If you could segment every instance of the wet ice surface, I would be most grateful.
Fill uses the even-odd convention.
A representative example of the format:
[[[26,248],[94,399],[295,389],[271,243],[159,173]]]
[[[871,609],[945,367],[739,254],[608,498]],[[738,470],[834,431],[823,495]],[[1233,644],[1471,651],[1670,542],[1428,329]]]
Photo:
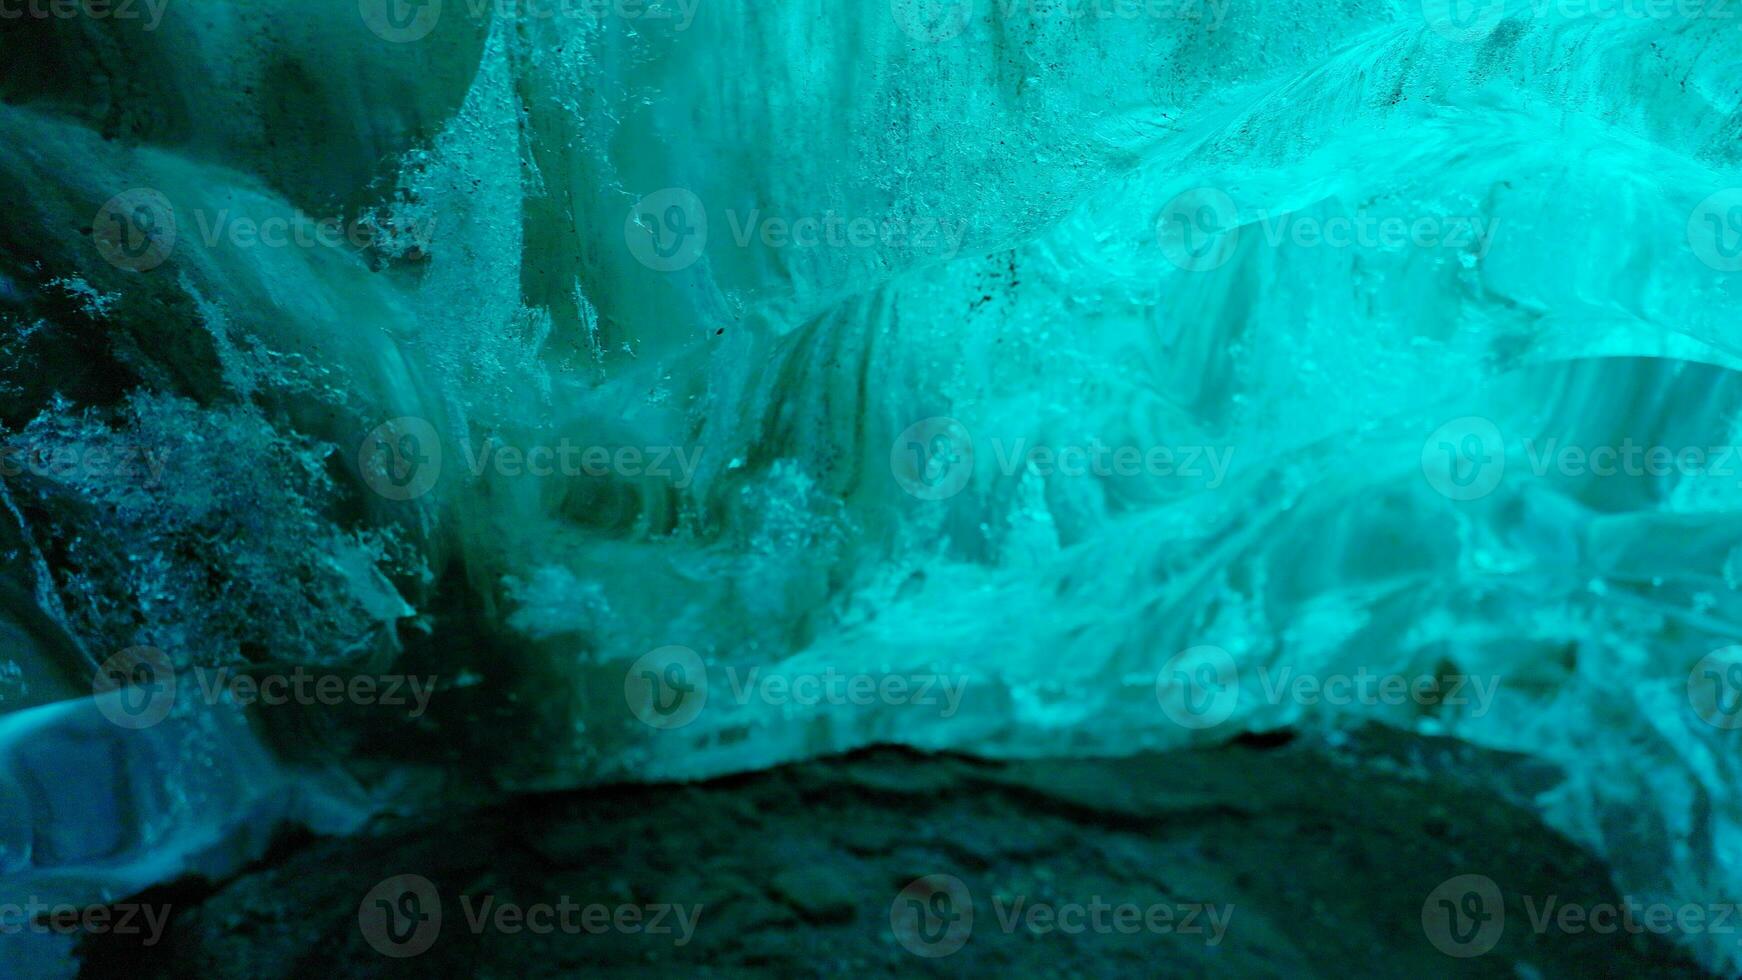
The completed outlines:
[[[963,19],[919,17],[908,4],[704,5],[664,21],[463,14],[395,29],[335,0],[327,17],[284,2],[167,10],[162,24],[30,21],[19,49],[66,70],[5,79],[0,174],[32,192],[0,233],[4,424],[35,450],[106,462],[7,482],[7,595],[32,596],[65,639],[22,651],[20,675],[89,674],[119,650],[160,647],[182,668],[246,664],[434,674],[444,682],[427,718],[378,718],[345,752],[427,761],[521,789],[747,770],[880,741],[1017,758],[1173,749],[1286,726],[1332,731],[1356,717],[1530,753],[1569,774],[1532,802],[1546,821],[1612,862],[1619,888],[1656,900],[1727,902],[1738,874],[1735,721],[1742,671],[1726,649],[1736,634],[1737,203],[1735,28],[1706,8],[1654,14],[1551,5],[1342,4],[1205,5],[1138,17],[1062,16],[1054,6],[979,4]],[[263,247],[258,233],[333,217],[358,235]],[[238,756],[203,757],[222,785]],[[1691,936],[1711,963],[1735,954]]]
[[[0,958],[11,975],[22,977],[70,976],[76,968],[70,956],[80,937],[77,930],[47,927],[44,918],[60,909],[102,907],[160,883],[188,877],[222,878],[261,856],[281,826],[291,825],[330,835],[357,831],[371,814],[368,803],[323,780],[274,759],[234,708],[187,714],[147,728],[125,727],[114,720],[130,717],[116,702],[125,695],[110,692],[94,700],[74,701],[7,715],[0,723],[0,873],[4,878],[5,929],[0,934]],[[134,915],[136,936],[161,934],[163,915]]]

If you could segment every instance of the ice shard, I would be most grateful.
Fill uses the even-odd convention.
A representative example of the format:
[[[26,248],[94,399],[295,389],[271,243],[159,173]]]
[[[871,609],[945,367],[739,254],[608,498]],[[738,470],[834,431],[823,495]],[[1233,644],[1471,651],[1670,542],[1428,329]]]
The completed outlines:
[[[218,833],[229,872],[258,856],[273,825],[300,819],[327,833],[459,798],[742,773],[883,744],[1009,759],[1099,758],[1212,747],[1252,734],[1305,733],[1334,745],[1368,723],[1530,757],[1556,773],[1527,800],[1540,819],[1608,862],[1617,889],[1648,902],[1724,906],[1742,887],[1742,584],[1742,158],[1737,15],[1719,3],[906,0],[598,3],[445,0],[162,0],[0,22],[0,178],[14,193],[0,236],[0,547],[0,753],[19,769],[57,765],[31,739],[124,696],[164,715],[148,755],[186,807],[242,807],[251,819],[162,821],[152,808],[95,807],[74,817],[117,839],[179,828],[154,879],[186,874]],[[125,860],[109,882],[62,848],[18,848],[53,799],[0,783],[0,863],[21,882],[68,874],[107,898],[154,883]],[[1742,970],[1734,943],[1704,930],[1674,936],[1714,971]],[[138,779],[138,756],[67,751],[63,767]],[[139,691],[170,678],[168,704]]]

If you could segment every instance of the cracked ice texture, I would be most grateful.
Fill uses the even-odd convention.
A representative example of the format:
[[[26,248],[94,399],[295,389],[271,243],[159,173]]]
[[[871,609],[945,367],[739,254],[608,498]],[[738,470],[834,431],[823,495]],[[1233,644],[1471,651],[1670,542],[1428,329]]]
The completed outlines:
[[[449,3],[421,36],[373,34],[353,3],[173,5],[155,30],[122,21],[26,24],[33,58],[68,68],[58,86],[7,78],[0,174],[31,193],[0,234],[16,365],[4,391],[8,427],[159,445],[176,413],[200,411],[292,467],[259,523],[343,559],[293,576],[319,620],[305,658],[484,676],[480,690],[406,739],[484,749],[493,777],[516,786],[719,773],[882,740],[1003,755],[1129,752],[1284,726],[1324,730],[1367,717],[1533,754],[1567,773],[1535,801],[1552,822],[1613,861],[1624,892],[1680,901],[1723,901],[1742,882],[1735,732],[1696,712],[1697,664],[1736,638],[1739,481],[1714,458],[1737,441],[1738,145],[1735,23],[1697,10],[1657,17],[1490,3],[1462,22],[1429,4],[1186,4],[1144,17],[1065,16],[1052,6],[980,2],[958,20],[898,4],[699,3],[690,19],[551,16]],[[70,635],[65,661],[150,642],[188,659],[247,661],[282,640],[240,609],[127,606],[113,561],[80,566],[48,541],[57,520],[124,551],[137,524],[90,515],[91,488],[32,481],[9,489],[21,538],[41,555],[18,578]],[[797,705],[739,693],[752,667],[763,676],[943,677],[966,685],[953,712],[922,704]],[[1281,675],[1498,678],[1491,703],[1326,705],[1270,694]],[[172,203],[180,236],[160,267],[132,274],[75,234],[117,193],[145,186]],[[234,561],[162,536],[211,543],[228,510],[190,475],[161,507],[202,516],[145,541],[168,582],[206,568],[293,567],[280,542],[239,540]],[[696,456],[693,473],[530,476],[481,456],[490,437],[507,446],[671,447]],[[694,653],[710,697],[681,728],[642,725],[624,699],[643,656],[675,646]],[[390,500],[360,453],[380,423],[408,417],[427,427],[443,464],[426,493]],[[287,219],[299,213],[369,220],[371,247],[251,247],[205,232],[220,215]],[[1094,446],[1191,451],[1226,464],[1209,476],[1030,465],[1025,449]],[[1206,646],[1234,695],[1217,725],[1179,724],[1168,709],[1175,655]],[[1715,447],[1711,466],[1598,475],[1545,447]],[[914,427],[940,418],[923,443],[918,484],[899,460]]]

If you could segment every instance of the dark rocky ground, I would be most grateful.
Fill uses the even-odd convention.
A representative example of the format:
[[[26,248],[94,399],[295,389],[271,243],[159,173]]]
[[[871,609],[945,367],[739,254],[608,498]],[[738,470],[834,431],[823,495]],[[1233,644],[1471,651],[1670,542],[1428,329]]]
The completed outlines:
[[[1121,759],[996,763],[883,749],[702,784],[616,787],[532,798],[438,820],[384,825],[370,838],[294,842],[234,881],[182,883],[149,896],[179,909],[166,940],[150,950],[98,944],[86,948],[85,975],[144,977],[483,977],[783,975],[1269,977],[1478,976],[1515,978],[1705,975],[1667,941],[1648,934],[1536,931],[1523,897],[1590,904],[1617,900],[1603,867],[1513,803],[1553,778],[1513,760],[1447,743],[1370,730],[1340,748],[1272,736],[1212,750]],[[1423,926],[1423,906],[1440,883],[1466,873],[1492,877],[1505,898],[1502,932],[1485,955],[1457,959],[1436,950]],[[468,923],[481,903],[556,906],[564,897],[602,912],[570,911],[570,928],[545,935]],[[441,928],[397,918],[412,946],[389,945],[387,907],[429,913],[403,905],[398,884],[363,900],[379,882],[402,874],[427,878],[439,897]],[[1081,932],[1003,925],[1017,899],[1062,910],[1098,902],[1134,910],[1071,921]],[[921,915],[924,908],[959,918],[965,906],[932,898],[930,884],[902,894],[914,879],[936,875],[959,878],[975,911],[970,932]],[[661,935],[649,931],[658,904],[701,906],[691,941],[680,944],[676,914],[666,913]],[[604,928],[597,917],[629,904],[647,910],[635,931]],[[1185,918],[1197,903],[1232,909],[1220,942],[1212,942],[1207,912]],[[427,944],[422,954],[395,959],[373,949],[367,931],[396,953]],[[896,928],[921,952],[941,952],[965,937],[957,952],[928,959],[898,940]]]

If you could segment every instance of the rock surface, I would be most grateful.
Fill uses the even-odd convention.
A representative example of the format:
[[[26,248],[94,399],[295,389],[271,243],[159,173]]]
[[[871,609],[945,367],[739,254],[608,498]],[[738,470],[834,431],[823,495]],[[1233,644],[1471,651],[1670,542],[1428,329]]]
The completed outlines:
[[[997,763],[884,749],[701,784],[615,787],[525,799],[435,822],[380,827],[371,837],[303,842],[240,878],[214,887],[185,883],[146,897],[178,906],[166,940],[146,951],[109,943],[87,946],[86,975],[152,977],[485,977],[782,975],[1295,977],[1376,976],[1703,976],[1665,937],[1533,927],[1545,900],[1588,908],[1618,902],[1602,866],[1512,802],[1545,787],[1552,776],[1513,759],[1443,742],[1371,730],[1334,745],[1276,735],[1209,750],[1118,759]],[[1466,874],[1492,878],[1504,897],[1503,927],[1489,952],[1461,959],[1440,952],[1424,927],[1424,908],[1443,883]],[[368,926],[376,884],[403,874],[426,878],[440,898],[440,927],[397,947]],[[946,923],[912,920],[919,881],[958,880],[973,908],[972,926],[952,953]],[[532,909],[573,903],[566,921]]]

